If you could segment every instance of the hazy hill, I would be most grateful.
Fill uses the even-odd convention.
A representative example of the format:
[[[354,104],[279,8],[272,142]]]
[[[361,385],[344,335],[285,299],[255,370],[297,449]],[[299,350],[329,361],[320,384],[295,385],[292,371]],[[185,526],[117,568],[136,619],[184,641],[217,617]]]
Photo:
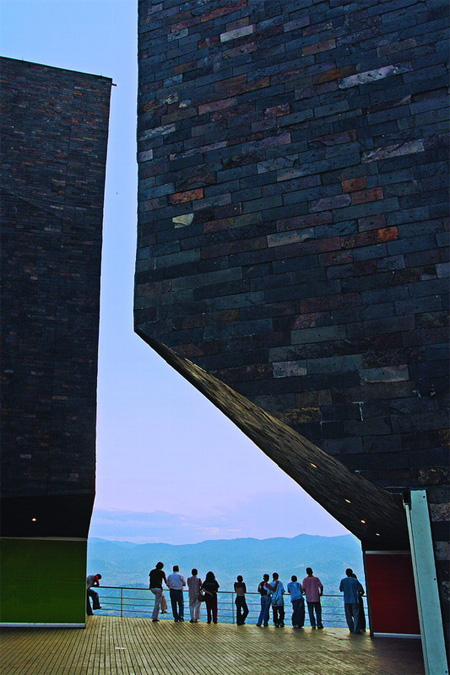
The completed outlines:
[[[305,575],[305,567],[310,566],[321,579],[326,592],[337,592],[340,579],[345,575],[345,567],[352,567],[363,582],[363,570],[360,543],[351,535],[327,537],[302,534],[293,538],[214,540],[189,545],[151,544],[137,544],[91,538],[88,547],[88,573],[102,573],[102,584],[108,586],[123,586],[148,587],[148,574],[158,560],[165,562],[165,570],[170,572],[173,564],[179,564],[182,575],[189,576],[192,567],[196,567],[202,579],[208,570],[214,571],[222,590],[231,590],[237,574],[242,574],[249,590],[255,590],[263,574],[277,571],[286,584],[294,573],[301,580]]]

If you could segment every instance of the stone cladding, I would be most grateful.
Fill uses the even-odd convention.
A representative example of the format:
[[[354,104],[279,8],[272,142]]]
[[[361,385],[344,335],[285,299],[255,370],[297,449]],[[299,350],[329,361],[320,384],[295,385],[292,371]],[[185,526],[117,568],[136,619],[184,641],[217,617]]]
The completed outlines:
[[[104,182],[111,79],[8,59],[1,59],[2,101],[2,282],[2,492],[5,534],[57,533],[67,535],[87,531],[95,488],[95,451],[96,395],[100,270]],[[26,514],[37,510],[43,516],[32,527]]]
[[[447,63],[448,6],[446,0],[325,0],[150,1],[141,0],[139,24],[139,225],[136,273],[135,316],[136,330],[155,344],[162,343],[208,372],[378,486],[396,493],[414,487],[427,487],[443,596],[448,593],[448,444],[448,188],[446,138],[448,134]]]

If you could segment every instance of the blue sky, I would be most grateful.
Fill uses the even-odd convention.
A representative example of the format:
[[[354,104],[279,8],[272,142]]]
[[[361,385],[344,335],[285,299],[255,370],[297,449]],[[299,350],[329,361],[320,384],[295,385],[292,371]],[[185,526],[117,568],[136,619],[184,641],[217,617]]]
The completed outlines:
[[[132,308],[136,221],[137,170],[135,156],[137,49],[136,41],[137,5],[136,0],[0,0],[1,55],[111,77],[116,85],[112,92],[104,223],[98,397],[97,494],[91,530],[91,536],[140,542],[190,543],[215,538],[293,536],[300,534],[340,535],[348,532],[310,498],[230,422],[134,334],[132,328]]]

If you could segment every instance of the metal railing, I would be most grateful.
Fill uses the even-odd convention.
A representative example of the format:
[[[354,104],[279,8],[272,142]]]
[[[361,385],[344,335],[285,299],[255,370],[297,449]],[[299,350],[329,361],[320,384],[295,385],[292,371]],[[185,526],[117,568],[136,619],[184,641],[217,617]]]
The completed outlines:
[[[154,596],[149,589],[144,588],[130,587],[101,586],[95,589],[100,595],[101,610],[96,610],[94,613],[109,616],[151,618],[154,604]],[[329,627],[347,627],[344,610],[342,595],[325,594],[321,599],[323,624]],[[231,623],[236,623],[236,608],[235,603],[236,595],[234,591],[218,591],[218,617],[220,622]],[[255,592],[247,592],[246,597],[249,613],[245,623],[256,624],[260,610],[260,595]],[[287,593],[284,597],[285,603],[285,623],[290,625],[292,612],[290,598]],[[169,610],[169,614],[160,614],[159,619],[164,620],[173,620],[170,605],[169,591],[165,589]],[[185,619],[190,620],[188,591],[183,591],[185,610]],[[205,604],[202,603],[200,620],[204,620],[206,616]],[[305,624],[309,625],[308,613],[305,601]],[[366,599],[364,596],[365,613],[367,618],[367,608]]]

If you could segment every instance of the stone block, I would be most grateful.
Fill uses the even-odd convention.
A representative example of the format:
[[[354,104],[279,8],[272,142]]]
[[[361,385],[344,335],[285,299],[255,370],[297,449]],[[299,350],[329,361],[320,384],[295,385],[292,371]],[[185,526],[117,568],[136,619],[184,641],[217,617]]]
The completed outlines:
[[[174,124],[167,124],[159,127],[147,129],[143,131],[138,134],[138,142],[148,141],[157,137],[164,136],[172,133],[176,131],[176,128]]]
[[[429,250],[435,248],[435,238],[433,234],[424,236],[405,239],[400,238],[399,240],[390,242],[387,245],[387,250],[390,255],[407,254],[413,252]],[[401,227],[399,231],[401,234]]]
[[[343,181],[342,186],[344,193],[358,191],[363,190],[366,186],[366,176],[359,176],[359,177]]]
[[[285,32],[295,31],[306,26],[309,26],[310,22],[310,18],[308,14],[304,12],[303,16],[291,21],[287,21],[283,26],[284,33]]]
[[[398,416],[391,417],[394,431],[400,433],[410,432],[421,429],[425,426],[430,430],[439,429],[446,429],[448,424],[448,420],[444,411],[437,412],[426,412],[421,414]]]
[[[201,14],[200,19],[202,23],[212,21],[218,18],[238,11],[246,6],[245,0],[240,0],[225,6],[214,9],[203,14]]]
[[[340,208],[347,206],[351,203],[351,197],[346,194],[340,194],[332,197],[321,199],[312,205],[310,208],[311,211],[325,211],[332,210]]]
[[[254,32],[255,28],[253,24],[248,26],[244,26],[240,28],[226,32],[220,34],[220,39],[221,43],[228,42],[229,40],[233,40],[250,35]]]
[[[442,298],[437,295],[429,297],[417,298],[408,300],[398,301],[395,304],[396,308],[396,312],[398,315],[413,314],[420,314],[426,311],[439,311],[442,307]]]
[[[203,199],[204,193],[203,188],[196,188],[196,189],[175,193],[170,196],[170,203],[175,204],[179,204],[184,203],[195,200]]]
[[[361,382],[365,384],[377,382],[395,382],[409,380],[409,375],[408,366],[406,365],[392,366],[388,366],[384,368],[380,368],[362,369],[360,373],[361,377]]]
[[[346,335],[345,326],[323,326],[323,327],[297,330],[293,330],[291,334],[292,344],[316,343],[318,342],[343,339]]]
[[[376,418],[360,421],[350,420],[344,422],[344,432],[351,436],[364,437],[369,436],[371,437],[375,435],[379,437],[387,436],[391,436],[392,432],[392,428],[388,417],[383,418]],[[392,452],[391,447],[388,452]]]
[[[283,362],[273,362],[273,376],[276,378],[280,378],[296,376],[302,376],[307,374],[306,362],[296,361],[287,361]]]
[[[315,109],[315,117],[318,118],[328,117],[334,115],[338,115],[345,112],[349,110],[350,108],[348,101],[344,100],[333,104],[327,105],[322,105],[316,108]]]
[[[361,354],[355,354],[353,355],[335,356],[335,357],[310,360],[307,361],[308,374],[314,375],[314,374],[337,373],[356,373],[356,381],[360,382],[357,374],[361,368],[363,362]],[[351,381],[353,381],[354,377],[351,377]]]
[[[331,50],[336,48],[336,40],[333,38],[319,43],[314,43],[303,47],[302,51],[302,55],[306,56],[323,52]]]
[[[419,139],[417,140],[404,142],[377,148],[377,149],[365,152],[362,156],[362,162],[369,162],[378,161],[400,156],[424,152],[425,150],[423,139]]]
[[[383,192],[382,188],[373,188],[366,190],[361,190],[352,192],[351,199],[352,204],[360,204],[368,202],[377,201],[383,199]]]

